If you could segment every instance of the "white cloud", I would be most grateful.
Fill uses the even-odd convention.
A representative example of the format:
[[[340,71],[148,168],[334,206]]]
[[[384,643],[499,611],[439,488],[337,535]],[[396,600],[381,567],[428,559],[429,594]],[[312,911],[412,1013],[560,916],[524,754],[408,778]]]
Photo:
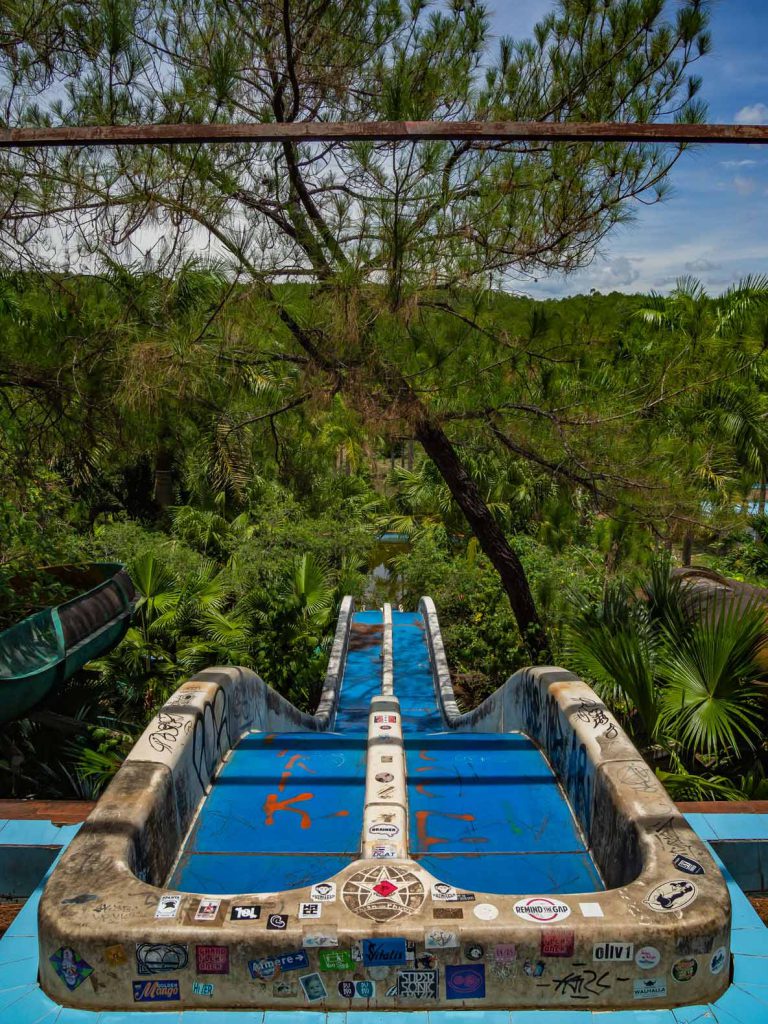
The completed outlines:
[[[748,196],[752,194],[757,187],[757,182],[752,178],[741,175],[736,175],[733,179],[733,185],[737,193],[741,196]]]
[[[636,281],[639,276],[639,272],[632,259],[625,256],[618,256],[613,259],[606,261],[606,265],[603,269],[603,278],[605,286],[620,285],[628,285]]]
[[[720,269],[721,265],[719,262],[715,262],[704,257],[700,257],[692,261],[685,262],[684,269],[689,272],[696,273],[703,273],[715,270]]]
[[[753,104],[742,107],[735,115],[735,122],[738,124],[768,124],[768,105],[761,102]]]
[[[752,166],[757,164],[757,161],[753,159],[742,159],[740,160],[733,160],[721,161],[722,166],[732,170],[740,167]]]

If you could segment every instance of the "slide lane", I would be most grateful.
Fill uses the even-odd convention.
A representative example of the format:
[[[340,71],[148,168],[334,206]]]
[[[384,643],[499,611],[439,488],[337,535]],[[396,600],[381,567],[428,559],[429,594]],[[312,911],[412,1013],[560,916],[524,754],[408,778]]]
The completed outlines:
[[[584,844],[569,805],[551,769],[538,747],[523,734],[443,732],[443,721],[436,702],[423,618],[417,613],[393,613],[394,691],[401,704],[407,760],[410,854],[435,876],[456,887],[502,893],[529,892],[561,893],[596,890],[605,888]]]
[[[173,888],[210,894],[251,893],[299,888],[330,877],[359,855],[364,801],[368,711],[371,698],[380,692],[383,619],[381,611],[354,613],[333,733],[251,733],[238,744],[214,781],[168,883]]]

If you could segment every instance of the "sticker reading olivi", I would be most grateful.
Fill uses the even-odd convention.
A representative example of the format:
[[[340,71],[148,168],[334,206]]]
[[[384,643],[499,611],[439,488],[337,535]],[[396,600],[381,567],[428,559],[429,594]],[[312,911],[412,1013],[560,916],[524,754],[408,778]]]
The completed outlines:
[[[538,667],[516,672],[474,712],[458,712],[433,602],[423,597],[417,612],[360,611],[345,597],[320,703],[314,716],[299,711],[247,668],[211,668],[177,689],[148,727],[50,876],[40,904],[40,980],[45,991],[60,1004],[83,1008],[145,1011],[225,1008],[395,1011],[399,1009],[646,1008],[708,1003],[730,985],[730,901],[724,880],[707,849],[686,823],[605,705],[587,685],[562,668]]]

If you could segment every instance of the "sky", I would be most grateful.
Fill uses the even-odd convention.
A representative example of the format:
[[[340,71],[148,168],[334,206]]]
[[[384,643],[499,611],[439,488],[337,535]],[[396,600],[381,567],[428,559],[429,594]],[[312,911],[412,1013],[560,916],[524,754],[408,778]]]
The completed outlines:
[[[639,204],[636,218],[631,225],[618,227],[605,239],[600,253],[588,268],[568,276],[560,274],[521,283],[521,292],[543,298],[590,291],[668,292],[679,276],[692,275],[700,280],[711,294],[718,294],[748,274],[768,274],[768,146],[708,145],[684,153],[670,175],[671,193],[664,203],[650,207]],[[712,54],[695,64],[695,72],[704,78],[700,96],[708,103],[708,122],[768,123],[768,0],[712,0],[711,11]],[[530,36],[532,25],[553,6],[552,0],[491,0],[494,34],[523,38]],[[669,0],[670,11],[678,0]]]

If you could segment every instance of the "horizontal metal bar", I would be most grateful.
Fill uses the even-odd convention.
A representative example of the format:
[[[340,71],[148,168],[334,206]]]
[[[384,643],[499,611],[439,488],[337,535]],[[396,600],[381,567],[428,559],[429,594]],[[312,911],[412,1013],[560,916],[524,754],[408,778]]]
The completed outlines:
[[[12,148],[208,143],[341,142],[369,141],[384,142],[447,140],[478,142],[520,142],[529,141],[596,142],[709,143],[768,144],[768,125],[628,123],[624,122],[392,121],[360,122],[309,122],[286,123],[186,124],[67,126],[44,128],[14,128],[0,131],[0,147]]]

